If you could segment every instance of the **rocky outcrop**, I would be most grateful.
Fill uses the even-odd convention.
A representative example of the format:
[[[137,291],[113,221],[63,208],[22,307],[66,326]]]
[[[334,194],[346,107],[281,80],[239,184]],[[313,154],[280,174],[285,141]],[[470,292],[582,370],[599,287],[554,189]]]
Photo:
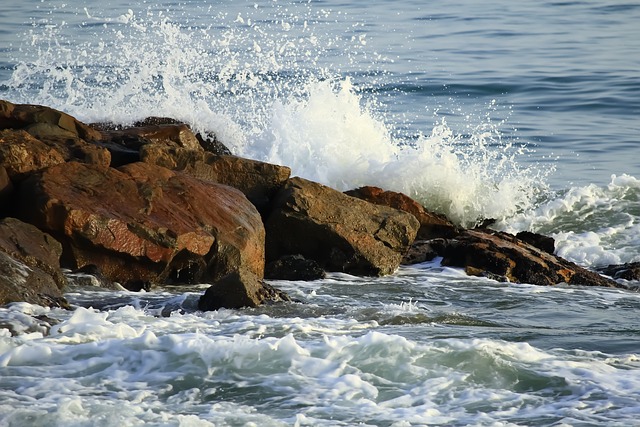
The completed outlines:
[[[276,195],[273,211],[266,222],[267,238],[267,257],[270,262],[286,255],[298,254],[318,262],[323,269],[330,271],[337,271],[360,275],[384,275],[393,273],[398,266],[404,254],[414,240],[419,224],[413,215],[389,207],[376,205],[347,195],[320,184],[296,177],[289,180],[282,190]]]
[[[140,149],[141,161],[165,167],[169,169],[182,171],[198,178],[231,186],[240,190],[263,213],[267,210],[274,195],[284,184],[290,176],[290,168],[233,156],[221,155],[215,155],[208,152],[158,145],[146,145]]]
[[[62,294],[63,290],[67,283],[66,279],[59,267],[59,261],[62,251],[61,245],[49,235],[42,232],[32,225],[25,223],[13,218],[5,218],[0,221],[0,305],[22,301],[47,306],[68,306]]]
[[[371,186],[366,186],[345,192],[345,194],[379,205],[387,206],[407,212],[415,216],[421,225],[416,236],[416,240],[427,240],[442,237],[451,237],[456,235],[462,230],[444,216],[428,211],[419,203],[407,196],[401,193],[390,191],[386,191],[380,188]]]
[[[273,302],[292,301],[284,292],[280,291],[264,282],[258,277],[250,272],[241,269],[225,276],[218,280],[206,290],[204,295],[199,299],[198,308],[203,311],[214,310],[222,308],[234,308],[257,307],[267,302]]]
[[[116,169],[104,169],[74,161],[49,168],[23,182],[19,213],[22,218],[57,237],[65,246],[64,261],[66,266],[72,269],[94,264],[109,279],[123,284],[144,282],[157,283],[194,283],[213,280],[242,267],[262,278],[264,266],[264,228],[259,214],[241,192],[230,187],[203,181],[187,175],[145,163],[135,163]]]
[[[549,253],[521,240],[511,234],[484,229],[464,230],[456,237],[449,239],[435,239],[429,242],[429,248],[442,257],[442,265],[464,268],[468,275],[489,277],[493,279],[518,283],[524,283],[549,286],[564,283],[575,285],[594,286],[619,287],[617,283],[595,272],[587,270],[573,263]]]

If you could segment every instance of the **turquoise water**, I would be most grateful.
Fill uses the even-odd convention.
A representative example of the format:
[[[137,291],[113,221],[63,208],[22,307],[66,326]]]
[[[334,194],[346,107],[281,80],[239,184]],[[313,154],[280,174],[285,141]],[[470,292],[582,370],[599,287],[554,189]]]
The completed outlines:
[[[294,173],[344,190],[367,183],[404,192],[461,223],[470,224],[483,217],[496,217],[500,229],[537,231],[556,237],[558,254],[589,268],[640,260],[640,165],[637,161],[640,105],[640,2],[433,2],[253,1],[107,2],[89,6],[77,1],[28,1],[0,6],[0,99],[53,106],[88,122],[110,120],[125,123],[151,115],[176,116],[201,131],[215,133],[237,154],[291,166]],[[0,425],[184,425],[337,425],[408,426],[431,425],[635,425],[640,414],[640,357],[637,283],[624,290],[514,285],[467,277],[459,271],[441,267],[437,260],[376,279],[334,275],[315,283],[274,282],[305,303],[211,313],[197,312],[195,302],[204,289],[170,289],[146,294],[70,291],[67,296],[76,308],[70,312],[20,304],[0,310],[0,324],[13,325],[15,335],[0,331]]]

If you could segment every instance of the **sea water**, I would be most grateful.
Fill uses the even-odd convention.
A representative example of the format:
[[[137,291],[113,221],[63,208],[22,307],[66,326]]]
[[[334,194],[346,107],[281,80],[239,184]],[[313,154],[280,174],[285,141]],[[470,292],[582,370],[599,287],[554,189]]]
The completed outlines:
[[[235,154],[290,166],[294,174],[344,190],[367,184],[402,191],[465,226],[495,217],[495,227],[510,232],[529,230],[554,236],[558,255],[590,268],[639,260],[640,166],[637,158],[640,129],[640,3],[636,2],[379,1],[110,1],[89,5],[82,1],[25,1],[0,5],[0,98],[13,102],[43,104],[62,110],[86,122],[109,121],[126,124],[151,115],[177,117],[199,131],[217,135]],[[243,310],[197,311],[197,300],[207,285],[139,293],[69,289],[70,311],[18,304],[0,309],[0,404],[0,425],[21,426],[225,425],[396,426],[443,425],[640,425],[640,332],[638,283],[626,282],[629,290],[560,286],[548,288],[494,282],[439,265],[438,259],[378,279],[335,274],[314,282],[272,282],[302,302]]]

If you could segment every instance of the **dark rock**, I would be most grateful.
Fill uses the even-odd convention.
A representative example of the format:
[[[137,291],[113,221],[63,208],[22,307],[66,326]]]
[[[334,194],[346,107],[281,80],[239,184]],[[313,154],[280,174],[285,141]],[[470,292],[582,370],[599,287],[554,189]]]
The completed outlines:
[[[420,204],[406,195],[397,192],[381,190],[381,188],[369,186],[366,186],[345,192],[345,194],[379,205],[387,206],[410,213],[416,217],[420,223],[420,227],[415,240],[427,240],[442,237],[452,237],[458,234],[461,230],[445,217],[445,216],[428,211]]]
[[[119,282],[128,287],[127,283],[199,283],[213,280],[243,267],[262,278],[264,267],[264,228],[259,213],[241,192],[230,187],[200,180],[187,175],[145,163],[135,163],[116,169],[104,169],[75,162],[70,162],[52,167],[24,181],[22,185],[23,194],[19,210],[21,217],[56,236],[64,245],[64,266],[73,270],[90,264],[97,266],[108,280]]]
[[[559,283],[588,286],[620,287],[617,283],[595,272],[587,270],[573,263],[542,250],[519,239],[507,233],[488,230],[475,229],[466,231],[452,239],[437,239],[431,242],[431,248],[443,257],[442,264],[446,266],[462,267],[470,275],[493,277],[497,277],[516,283],[524,283],[540,285],[555,285]]]
[[[275,280],[308,281],[321,279],[326,276],[325,272],[316,261],[307,259],[300,255],[286,255],[276,260],[269,263],[265,266],[265,278]]]
[[[360,275],[383,275],[393,273],[399,265],[402,257],[414,240],[419,224],[414,216],[405,212],[385,206],[380,206],[349,196],[325,186],[300,178],[292,178],[276,196],[273,210],[266,223],[267,235],[267,259],[271,261],[286,255],[300,254],[306,258],[316,260],[322,268],[329,271],[338,271]]]
[[[640,281],[640,262],[633,262],[617,265],[610,265],[600,270],[601,273],[614,278],[615,279],[623,279],[629,281]]]
[[[202,148],[206,151],[212,153],[216,155],[232,155],[232,152],[221,142],[214,136],[203,136],[199,133],[197,133],[196,136]]]
[[[61,245],[49,235],[40,231],[35,227],[13,218],[5,218],[0,221],[0,306],[12,302],[27,302],[47,306],[69,307],[61,293],[68,282],[59,267],[59,260],[62,250]]]
[[[86,265],[74,271],[66,273],[65,275],[68,279],[70,288],[78,287],[82,288],[91,287],[95,287],[104,289],[120,291],[121,290],[127,290],[123,286],[104,277],[97,266],[93,265]]]
[[[516,238],[517,238],[538,248],[552,255],[555,251],[555,240],[551,237],[545,236],[540,234],[534,233],[527,231],[523,231],[516,234]]]
[[[0,217],[8,215],[9,211],[9,204],[14,191],[14,186],[4,166],[0,163]]]
[[[222,308],[234,309],[248,307],[257,307],[267,302],[271,302],[290,301],[290,298],[283,292],[265,283],[252,273],[241,269],[221,278],[208,288],[204,294],[199,300],[198,307],[201,311],[216,310]]]
[[[141,160],[145,162],[184,172],[198,178],[231,186],[240,190],[263,213],[267,210],[274,195],[284,184],[290,176],[290,168],[238,157],[214,155],[208,152],[202,152],[179,148],[156,145],[147,145],[140,150]]]
[[[437,251],[432,246],[443,239],[435,239],[433,240],[415,240],[402,260],[402,265],[411,265],[434,260],[438,255]]]

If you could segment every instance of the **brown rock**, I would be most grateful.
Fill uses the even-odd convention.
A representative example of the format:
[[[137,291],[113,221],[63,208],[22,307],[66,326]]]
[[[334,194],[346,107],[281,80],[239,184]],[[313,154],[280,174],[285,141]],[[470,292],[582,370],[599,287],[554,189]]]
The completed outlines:
[[[65,306],[62,291],[68,282],[60,270],[59,262],[62,251],[61,244],[47,234],[42,232],[34,226],[12,218],[5,218],[0,221],[0,252],[3,256],[0,266],[0,306],[9,302],[23,301],[43,305]]]
[[[67,114],[45,106],[22,104],[13,104],[4,100],[0,100],[0,129],[21,129],[38,124],[52,125],[47,132],[55,128],[57,133],[60,135],[77,137],[86,141],[92,141],[101,139],[100,133],[89,126],[79,121]]]
[[[4,216],[7,215],[8,209],[8,205],[13,194],[14,187],[12,182],[4,166],[0,163],[0,216]]]
[[[386,191],[377,187],[366,186],[345,192],[345,194],[362,199],[374,204],[392,207],[412,214],[418,219],[420,226],[415,240],[427,240],[442,237],[453,237],[459,233],[460,229],[451,222],[445,216],[428,211],[419,203],[407,196],[401,193],[390,191]]]
[[[198,178],[231,186],[240,190],[261,212],[265,212],[271,200],[275,194],[284,184],[290,176],[290,168],[257,161],[233,156],[224,155],[220,156],[209,153],[157,145],[148,145],[141,148],[140,153],[142,161],[175,170],[183,171]]]
[[[432,241],[432,247],[439,255],[443,257],[442,264],[446,266],[463,267],[469,275],[479,275],[506,280],[515,283],[524,283],[540,285],[554,285],[560,283],[588,286],[596,286],[619,287],[617,283],[597,273],[585,269],[573,263],[556,256],[518,239],[511,234],[482,229],[467,230],[453,239],[439,239]]]
[[[198,308],[203,311],[212,310],[223,308],[235,309],[247,307],[257,307],[267,302],[290,301],[290,298],[283,292],[263,282],[255,275],[250,272],[241,269],[225,276],[216,281],[205,293],[199,300]]]
[[[204,181],[154,165],[135,163],[116,169],[105,169],[73,162],[48,168],[40,175],[27,179],[22,186],[23,197],[20,211],[23,218],[58,237],[65,247],[65,265],[73,269],[94,264],[107,279],[125,284],[129,282],[174,283],[196,283],[214,279],[243,267],[262,278],[264,266],[264,229],[258,212],[239,191],[229,187]]]
[[[383,275],[393,273],[415,237],[419,224],[413,215],[385,206],[380,206],[349,196],[325,186],[300,178],[291,178],[274,199],[274,208],[266,223],[267,235],[267,260],[275,260],[284,255],[300,254],[306,258],[316,260],[325,270],[343,272],[362,275]]]
[[[55,149],[35,138],[27,132],[23,130],[0,130],[0,166],[3,166],[10,178],[14,180],[19,180],[36,171],[38,171],[53,165],[63,163],[65,160],[61,154]]]
[[[537,233],[533,233],[528,231],[523,231],[516,234],[516,238],[517,238],[538,248],[552,255],[555,251],[555,240],[551,237],[545,236]]]

